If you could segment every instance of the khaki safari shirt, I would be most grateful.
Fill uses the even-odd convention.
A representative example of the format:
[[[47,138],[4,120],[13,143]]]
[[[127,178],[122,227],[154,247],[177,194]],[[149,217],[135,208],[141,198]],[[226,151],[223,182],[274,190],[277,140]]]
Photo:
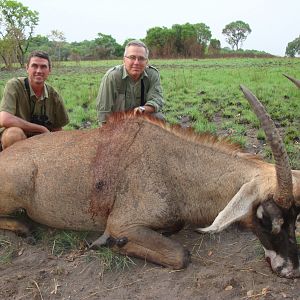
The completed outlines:
[[[146,105],[149,105],[155,108],[155,112],[159,112],[161,110],[164,103],[159,73],[157,69],[151,66],[147,66],[139,80],[135,82],[131,79],[123,65],[119,65],[107,71],[101,82],[96,102],[96,106],[99,120],[101,123],[105,122],[106,116],[112,112],[123,111],[130,110],[141,105],[141,79],[143,79],[144,87],[144,100]]]
[[[31,111],[35,115],[43,116],[44,105],[45,103],[45,115],[47,115],[49,120],[52,124],[52,128],[59,128],[64,126],[69,123],[69,118],[62,99],[60,95],[56,92],[54,88],[47,84],[44,85],[44,91],[42,97],[38,100],[30,85],[30,101],[29,101],[27,92],[24,81],[25,77],[18,78],[14,78],[8,81],[5,87],[2,100],[0,106],[0,111],[5,111],[25,120],[30,122],[31,118]],[[0,133],[5,129],[4,127],[0,128]]]

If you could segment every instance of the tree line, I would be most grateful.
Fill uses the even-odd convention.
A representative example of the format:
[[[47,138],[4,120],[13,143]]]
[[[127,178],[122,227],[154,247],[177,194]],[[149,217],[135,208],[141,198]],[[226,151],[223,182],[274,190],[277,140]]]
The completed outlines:
[[[6,68],[10,68],[14,63],[18,62],[20,66],[24,66],[26,54],[31,51],[37,49],[47,51],[51,56],[53,60],[61,61],[72,60],[86,60],[109,59],[122,57],[126,43],[133,38],[129,38],[121,45],[110,35],[98,33],[95,39],[78,42],[67,42],[64,33],[58,30],[52,30],[47,36],[37,35],[33,36],[34,28],[38,25],[39,19],[39,13],[28,8],[21,3],[14,0],[0,0],[0,57]],[[253,50],[244,52],[241,48],[243,43],[251,32],[249,24],[239,20],[230,23],[225,26],[222,32],[231,48],[221,48],[221,42],[217,39],[213,38],[209,26],[203,23],[192,24],[188,23],[184,24],[174,24],[171,28],[163,27],[154,27],[147,30],[146,37],[142,40],[146,43],[150,50],[152,58],[194,58],[217,57],[229,55],[256,55],[268,55],[267,53]],[[286,55],[292,57],[300,54],[300,36],[287,45],[286,51]]]

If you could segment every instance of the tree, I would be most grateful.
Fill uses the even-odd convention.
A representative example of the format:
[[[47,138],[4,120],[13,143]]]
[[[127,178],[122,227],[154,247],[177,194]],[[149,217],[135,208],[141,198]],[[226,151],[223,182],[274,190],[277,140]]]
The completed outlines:
[[[149,29],[145,39],[146,43],[151,50],[152,56],[157,57],[200,57],[204,55],[205,49],[211,37],[211,33],[209,27],[202,23],[194,24],[187,23],[183,24],[176,24],[172,25],[171,29],[164,27],[154,27]]]
[[[194,26],[196,30],[197,36],[197,40],[199,44],[206,47],[210,40],[212,36],[209,26],[203,23],[198,23],[194,25]]]
[[[245,41],[247,37],[251,32],[250,25],[242,21],[235,21],[237,22],[232,22],[226,25],[224,29],[222,30],[222,34],[223,34],[227,37],[226,40],[228,43],[232,47],[233,51],[235,47],[237,51],[240,47],[241,47],[243,42]]]
[[[189,23],[185,23],[187,24],[180,25],[176,25],[178,30],[175,32],[178,34],[177,37],[178,53],[179,53],[185,57],[194,57],[198,56],[197,52],[201,53],[201,46],[199,49],[199,44],[197,38],[197,32],[195,26]]]
[[[47,37],[54,43],[55,49],[54,47],[55,54],[59,62],[60,60],[61,62],[61,49],[63,45],[66,41],[66,40],[65,36],[63,32],[58,30],[52,30],[49,36]]]
[[[38,12],[30,10],[29,8],[18,2],[14,0],[0,0],[0,35],[3,42],[9,41],[9,43],[13,42],[15,45],[15,51],[16,57],[18,61],[23,68],[25,59],[25,54],[29,46],[30,40],[32,36],[34,28],[38,23],[39,19]]]
[[[300,34],[299,37],[295,39],[287,45],[285,54],[290,57],[295,57],[296,55],[300,55]]]
[[[120,53],[122,53],[124,48],[116,42],[116,41],[111,35],[107,35],[102,33],[98,33],[98,36],[94,41],[96,45],[95,52],[96,59],[97,58],[101,59],[106,58],[111,58],[120,55]]]
[[[220,53],[221,48],[221,44],[219,40],[217,39],[211,39],[210,42],[208,49],[208,53],[211,55],[216,55]]]
[[[5,65],[6,69],[11,69],[12,65],[15,60],[15,50],[16,46],[13,39],[7,36],[5,38],[1,39],[0,40],[0,55]]]
[[[212,36],[209,26],[203,23],[198,23],[192,26],[195,26],[197,38],[197,42],[200,46],[200,53],[199,53],[202,58],[205,54],[205,50]]]
[[[169,29],[165,27],[154,27],[147,30],[147,34],[145,40],[145,42],[150,50],[151,50],[151,57],[161,57],[170,56],[172,55],[170,51],[171,48],[175,49],[172,47],[170,47],[171,39],[171,34],[172,36],[170,29]]]

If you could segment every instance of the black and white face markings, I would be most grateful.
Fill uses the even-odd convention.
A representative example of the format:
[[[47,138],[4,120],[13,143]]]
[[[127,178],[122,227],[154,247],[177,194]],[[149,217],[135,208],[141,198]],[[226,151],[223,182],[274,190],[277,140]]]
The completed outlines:
[[[256,213],[253,218],[253,229],[263,246],[265,253],[266,260],[270,263],[272,270],[280,276],[289,278],[300,277],[300,270],[299,263],[298,248],[295,233],[297,216],[300,212],[300,207],[293,206],[289,209],[280,208],[272,199],[268,199],[257,207]]]

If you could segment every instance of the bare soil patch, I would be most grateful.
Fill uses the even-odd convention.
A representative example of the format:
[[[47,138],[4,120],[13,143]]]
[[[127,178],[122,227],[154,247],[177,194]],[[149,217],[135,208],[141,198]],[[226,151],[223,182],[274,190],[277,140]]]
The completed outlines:
[[[262,248],[254,235],[250,232],[233,226],[219,234],[211,235],[202,235],[186,229],[170,237],[180,242],[192,253],[192,260],[188,268],[180,271],[175,271],[152,264],[139,259],[133,259],[134,265],[124,270],[105,270],[105,266],[97,259],[87,259],[87,255],[92,256],[89,250],[78,252],[70,252],[59,257],[51,255],[51,248],[46,248],[39,244],[32,246],[10,233],[0,232],[5,235],[17,248],[13,261],[8,264],[0,264],[0,299],[143,299],[300,299],[300,279],[284,279],[273,274],[263,256]]]

